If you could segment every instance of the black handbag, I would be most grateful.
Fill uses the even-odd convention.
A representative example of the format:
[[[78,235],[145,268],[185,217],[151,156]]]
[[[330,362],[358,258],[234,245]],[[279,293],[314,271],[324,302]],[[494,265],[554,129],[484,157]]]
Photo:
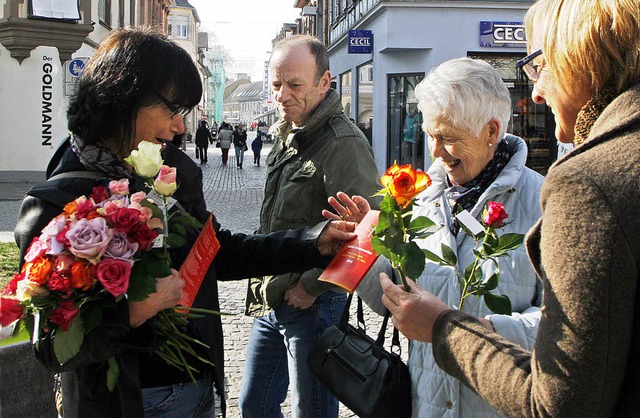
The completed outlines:
[[[365,324],[361,300],[358,296],[358,328],[349,324],[349,309],[353,294],[348,299],[339,325],[334,325],[323,332],[310,352],[307,361],[308,366],[322,384],[334,394],[336,398],[361,418],[402,418],[411,416],[411,381],[408,368],[397,353],[387,351],[383,347],[387,325],[390,314],[388,309],[377,338],[373,340],[359,324]],[[394,327],[392,346],[400,346],[398,331]]]

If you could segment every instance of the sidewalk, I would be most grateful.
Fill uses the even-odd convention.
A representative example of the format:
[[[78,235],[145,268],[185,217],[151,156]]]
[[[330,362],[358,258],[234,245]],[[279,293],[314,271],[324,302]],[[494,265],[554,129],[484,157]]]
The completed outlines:
[[[235,233],[252,233],[258,228],[260,209],[264,195],[263,190],[266,177],[266,169],[264,162],[272,144],[264,144],[261,161],[263,164],[259,167],[253,165],[253,155],[251,151],[245,152],[243,169],[237,169],[234,151],[230,150],[228,165],[221,165],[221,151],[211,145],[208,150],[208,164],[199,164],[203,172],[203,187],[207,208],[214,213],[223,227]],[[247,342],[253,319],[243,315],[247,285],[245,280],[240,281],[219,282],[219,297],[222,311],[236,315],[222,317],[225,345],[225,365],[228,417],[232,418],[239,417],[238,400],[244,369]],[[19,178],[19,182],[10,182],[11,178],[0,175],[0,241],[13,241],[13,232],[19,211],[21,199],[34,182]],[[380,326],[380,319],[365,306],[365,314],[370,336],[376,334]],[[354,417],[355,415],[342,405],[340,411],[340,418]],[[195,160],[194,143],[188,143],[185,152]],[[290,416],[289,397],[283,405],[283,416]],[[406,359],[407,348],[406,340],[403,339],[402,357]],[[387,341],[391,340],[389,331]]]

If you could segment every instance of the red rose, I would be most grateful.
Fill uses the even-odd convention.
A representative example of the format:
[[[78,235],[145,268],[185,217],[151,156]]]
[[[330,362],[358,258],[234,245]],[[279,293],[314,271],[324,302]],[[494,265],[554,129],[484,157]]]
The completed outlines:
[[[24,310],[23,306],[20,305],[20,301],[16,299],[10,298],[0,297],[0,326],[5,327],[11,324],[17,320],[22,316]]]
[[[503,222],[508,216],[504,209],[503,204],[494,201],[490,201],[487,206],[483,214],[483,223],[488,227],[495,228],[499,228],[503,226]]]
[[[107,291],[115,297],[117,297],[125,293],[128,288],[131,271],[131,263],[127,261],[107,258],[105,258],[96,265],[95,270],[96,276]]]
[[[62,330],[67,331],[73,320],[79,313],[79,309],[74,307],[74,301],[64,301],[59,303],[57,308],[52,310],[49,317],[50,317],[51,321],[60,326]]]
[[[140,245],[140,249],[145,250],[149,250],[152,244],[155,239],[159,234],[158,232],[150,228],[144,224],[140,223],[135,225],[130,232],[129,238],[130,242],[132,240]]]
[[[15,295],[16,293],[18,282],[24,279],[26,277],[25,276],[24,272],[18,274],[14,274],[13,278],[0,292],[0,294],[5,295]]]
[[[86,217],[90,212],[94,210],[95,206],[93,202],[89,199],[88,199],[78,202],[76,210],[76,215],[78,219],[81,219]]]
[[[109,217],[114,226],[114,228],[123,232],[127,233],[134,227],[139,223],[140,216],[140,212],[138,210],[129,208],[121,207],[114,213]]]
[[[70,280],[69,273],[65,272],[53,272],[50,277],[46,284],[49,289],[56,291],[63,292],[67,292],[69,289],[71,284]]]
[[[97,185],[99,186],[94,186],[92,191],[91,198],[95,201],[93,202],[99,203],[105,200],[108,196],[108,190],[105,186],[101,185]]]

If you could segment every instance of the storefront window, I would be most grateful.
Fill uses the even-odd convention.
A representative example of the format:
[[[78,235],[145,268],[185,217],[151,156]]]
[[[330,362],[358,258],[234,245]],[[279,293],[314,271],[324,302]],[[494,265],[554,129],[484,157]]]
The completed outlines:
[[[499,71],[510,92],[512,101],[512,115],[507,132],[523,138],[526,142],[528,147],[528,156],[526,166],[544,175],[553,161],[558,158],[558,144],[554,134],[555,124],[552,114],[547,106],[543,104],[537,104],[530,98],[533,86],[516,66],[516,61],[523,56],[519,54],[499,55],[480,54],[469,56],[472,58],[481,59],[486,61]]]
[[[416,85],[424,78],[424,74],[408,74],[406,75],[392,75],[388,77],[389,106],[388,139],[388,158],[387,165],[389,166],[395,162],[399,164],[411,164],[415,168],[424,169],[425,165],[424,157],[425,153],[424,144],[424,134],[421,128],[422,122],[422,117],[417,108],[417,100],[414,93]]]
[[[342,104],[345,114],[349,117],[351,117],[351,107],[352,99],[351,95],[352,81],[352,74],[350,70],[340,76],[340,91]]]
[[[373,106],[373,64],[367,63],[358,68],[357,101],[357,116],[356,121],[358,126],[363,132],[372,145],[372,134],[373,114],[372,110]]]

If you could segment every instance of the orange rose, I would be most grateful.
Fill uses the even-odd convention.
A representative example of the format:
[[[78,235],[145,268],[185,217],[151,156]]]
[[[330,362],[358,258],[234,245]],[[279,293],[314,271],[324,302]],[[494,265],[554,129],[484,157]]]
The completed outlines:
[[[32,262],[26,263],[22,270],[25,272],[25,277],[32,281],[41,285],[45,285],[53,269],[51,262],[45,257],[36,257]]]
[[[74,201],[73,201],[66,204],[63,209],[64,213],[68,216],[71,216],[77,209],[78,204]]]
[[[411,164],[400,166],[394,163],[381,178],[382,185],[388,190],[390,194],[401,208],[406,208],[412,201],[414,197],[433,183],[426,172],[416,170],[412,168]]]
[[[71,268],[71,287],[85,291],[89,290],[93,284],[94,278],[92,271],[91,264],[84,262],[75,262]]]

